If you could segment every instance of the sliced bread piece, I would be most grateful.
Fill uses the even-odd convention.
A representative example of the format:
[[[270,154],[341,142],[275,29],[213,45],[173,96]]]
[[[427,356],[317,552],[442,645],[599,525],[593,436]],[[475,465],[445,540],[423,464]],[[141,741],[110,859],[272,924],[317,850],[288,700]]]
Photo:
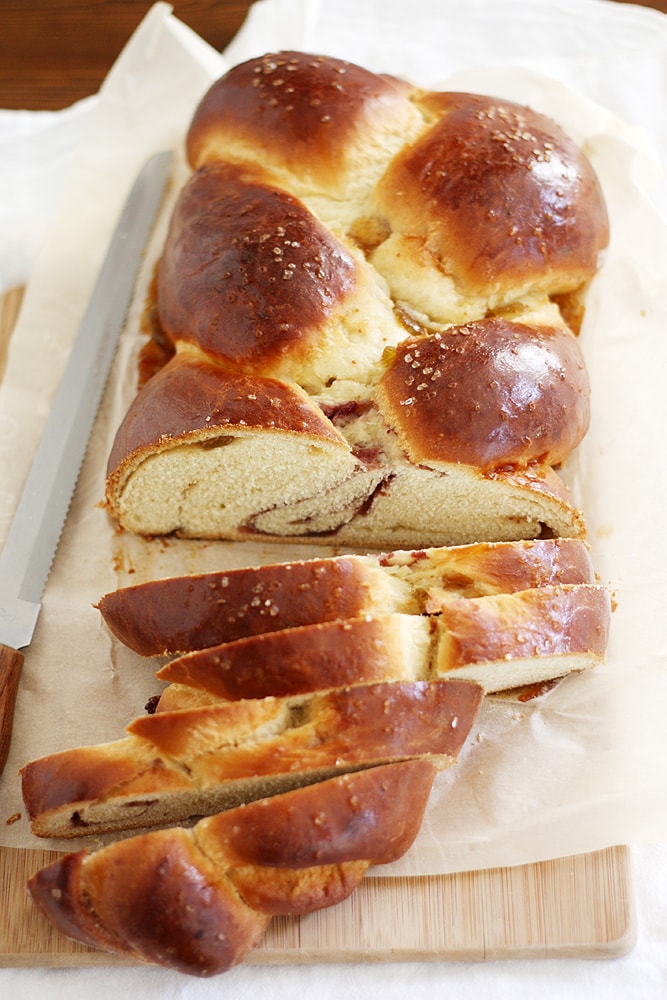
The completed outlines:
[[[154,831],[112,843],[94,852],[80,851],[60,858],[32,875],[27,885],[31,898],[50,921],[69,937],[83,944],[196,976],[213,976],[238,964],[259,943],[273,915],[307,913],[338,903],[356,888],[369,865],[392,862],[408,851],[419,829],[437,768],[426,761],[408,761],[364,770],[257,801],[199,821],[192,829],[176,828]]]
[[[455,547],[397,550],[384,554],[334,556],[154,580],[117,589],[102,597],[97,606],[108,628],[123,644],[145,656],[183,653],[254,635],[302,625],[362,616],[366,614],[420,613],[438,609],[444,592],[472,596],[529,589],[550,584],[593,583],[594,575],[588,548],[582,540],[569,538],[476,544]]]
[[[159,699],[158,712],[245,698],[282,697],[347,685],[396,680],[431,680],[452,677],[473,679],[489,693],[540,683],[593,667],[604,660],[609,634],[611,610],[608,592],[601,585],[585,584],[537,588],[520,592],[472,598],[455,597],[443,602],[437,617],[397,614],[368,616],[294,628],[247,638],[187,654],[162,666],[156,677],[169,683]]]
[[[328,778],[337,774],[404,759],[424,757],[446,768],[456,760],[476,717],[483,695],[482,687],[470,681],[384,683],[346,687],[302,697],[254,699],[138,717],[127,728],[128,736],[116,742],[67,750],[30,762],[22,770],[23,795],[32,830],[37,836],[63,838],[175,823]]]

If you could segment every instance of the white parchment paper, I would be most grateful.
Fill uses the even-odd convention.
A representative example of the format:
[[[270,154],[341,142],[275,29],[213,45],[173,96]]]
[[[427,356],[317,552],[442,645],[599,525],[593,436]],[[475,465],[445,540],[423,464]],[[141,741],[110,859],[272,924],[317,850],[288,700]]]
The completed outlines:
[[[624,842],[667,840],[666,731],[662,719],[667,700],[666,547],[659,514],[666,476],[662,460],[667,413],[664,388],[667,357],[667,240],[661,215],[660,166],[645,133],[659,114],[643,102],[639,117],[618,118],[631,99],[611,86],[609,102],[583,95],[571,73],[587,24],[594,25],[595,2],[585,3],[567,74],[554,64],[541,66],[537,49],[541,19],[536,15],[516,53],[516,24],[493,25],[493,6],[483,4],[484,32],[496,31],[509,47],[495,66],[472,32],[469,48],[447,44],[447,24],[456,22],[456,4],[419,1],[407,12],[399,3],[319,3],[261,0],[230,49],[221,58],[173,17],[165,4],[157,4],[131,39],[101,91],[76,154],[58,215],[36,260],[0,396],[0,543],[7,529],[58,380],[124,196],[145,157],[160,148],[180,149],[191,111],[210,82],[234,61],[281,46],[331,53],[432,86],[474,90],[520,100],[554,116],[584,146],[599,174],[611,210],[612,242],[603,270],[591,291],[582,339],[594,388],[591,432],[567,469],[567,478],[586,512],[594,562],[616,603],[607,665],[587,675],[569,678],[541,700],[523,705],[488,700],[459,765],[438,779],[423,828],[412,851],[385,873],[434,873],[528,862]],[[106,458],[116,428],[133,393],[137,319],[146,272],[120,350],[47,589],[35,638],[26,655],[11,754],[0,784],[0,845],[51,846],[32,838],[24,815],[17,772],[28,759],[63,748],[115,739],[158,689],[154,667],[113,642],[92,605],[102,594],[125,582],[192,570],[311,556],[318,548],[219,543],[145,542],[117,534],[100,507]],[[590,64],[590,43],[581,56],[582,83],[600,79]],[[603,74],[604,37],[593,58]],[[154,236],[154,253],[164,232],[166,213]]]

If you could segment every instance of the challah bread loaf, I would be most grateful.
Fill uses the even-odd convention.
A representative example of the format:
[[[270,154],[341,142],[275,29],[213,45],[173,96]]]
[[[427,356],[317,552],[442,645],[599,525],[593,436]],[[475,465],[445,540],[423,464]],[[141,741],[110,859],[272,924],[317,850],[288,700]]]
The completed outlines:
[[[352,686],[294,698],[251,699],[137,717],[127,728],[127,736],[114,742],[62,751],[30,762],[22,770],[23,797],[34,834],[44,837],[71,837],[176,823],[343,773],[403,759],[426,757],[444,769],[456,760],[478,712],[484,690],[474,682],[454,681],[384,683]]]
[[[590,389],[576,332],[583,293],[596,271],[609,234],[604,200],[589,161],[555,123],[525,107],[476,94],[432,93],[336,59],[289,52],[255,59],[234,68],[210,88],[193,117],[186,144],[192,172],[179,195],[157,270],[147,352],[151,373],[118,431],[107,467],[106,507],[121,526],[138,534],[238,539],[299,540],[377,549],[555,536],[585,537],[585,521],[556,470],[587,433]]]
[[[549,584],[594,583],[594,573],[588,548],[582,540],[563,538],[502,543],[481,543],[457,547],[394,551],[383,554],[329,556],[320,558],[160,579],[117,589],[101,598],[97,606],[108,628],[124,644],[144,656],[183,653],[266,632],[370,614],[428,613],[439,609],[443,593],[471,596],[531,589]]]
[[[156,673],[159,679],[170,683],[159,698],[158,712],[213,703],[219,699],[281,697],[354,684],[398,680],[428,680],[466,677],[474,679],[489,693],[536,684],[602,663],[607,646],[611,612],[608,591],[595,584],[544,587],[515,593],[472,598],[450,598],[444,601],[437,616],[395,614],[348,619],[293,628],[251,637],[185,655],[166,664]]]
[[[409,761],[369,769],[260,800],[199,821],[193,828],[154,831],[113,843],[93,853],[82,851],[64,856],[31,876],[28,887],[31,897],[51,922],[68,936],[84,944],[197,976],[213,976],[241,962],[259,942],[274,914],[304,914],[340,902],[355,889],[368,866],[395,861],[409,849],[419,829],[436,770],[428,761]]]
[[[105,507],[121,528],[141,535],[323,543],[367,553],[154,581],[108,593],[97,605],[112,634],[144,656],[183,654],[158,673],[167,684],[154,713],[135,719],[116,742],[67,750],[28,763],[22,772],[24,799],[34,833],[59,838],[178,824],[205,815],[190,831],[179,826],[69,857],[35,876],[30,893],[51,919],[80,940],[205,976],[234,965],[259,940],[272,914],[301,912],[345,898],[370,864],[393,859],[413,841],[436,769],[452,765],[468,737],[485,693],[541,682],[600,662],[607,645],[610,597],[595,581],[585,540],[586,522],[559,472],[589,428],[590,387],[579,333],[585,296],[610,236],[604,200],[590,162],[556,123],[518,104],[481,95],[431,92],[331,57],[284,51],[234,67],[211,87],[194,113],[186,143],[190,173],[177,197],[144,314],[148,337],[139,357],[139,390],[118,429],[106,468]]]

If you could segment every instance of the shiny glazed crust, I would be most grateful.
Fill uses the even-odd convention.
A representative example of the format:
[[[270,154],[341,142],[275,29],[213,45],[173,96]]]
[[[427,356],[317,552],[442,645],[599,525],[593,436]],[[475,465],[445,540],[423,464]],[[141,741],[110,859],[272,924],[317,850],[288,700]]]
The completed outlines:
[[[23,795],[33,832],[42,837],[68,837],[176,823],[351,771],[410,758],[427,758],[441,768],[453,765],[476,718],[484,691],[477,683],[454,681],[381,683],[340,688],[297,698],[266,698],[223,703],[138,717],[127,727],[128,736],[115,742],[67,750],[30,762],[21,770]]]
[[[419,829],[436,769],[427,761],[412,761],[369,769],[245,805],[198,822],[192,829],[178,828],[147,833],[108,845],[93,853],[83,851],[67,855],[32,875],[28,886],[31,897],[48,918],[68,936],[89,945],[198,976],[216,975],[239,963],[260,940],[274,914],[304,914],[341,901],[355,889],[369,865],[387,863],[400,857],[411,845]]]
[[[471,298],[498,289],[503,298],[520,298],[526,289],[547,288],[552,295],[569,291],[587,282],[596,270],[600,252],[608,238],[608,223],[596,176],[578,148],[551,119],[516,103],[465,93],[426,94],[418,101],[435,123],[395,156],[375,190],[376,209],[400,237],[421,238],[424,248]]]
[[[377,388],[378,407],[395,429],[402,445],[412,462],[436,465],[444,462],[473,464],[486,471],[504,464],[521,466],[531,462],[553,467],[562,463],[583,438],[588,428],[590,388],[580,344],[565,328],[532,327],[500,318],[466,325],[444,334],[408,339],[401,344]],[[567,423],[563,423],[563,411],[568,413]]]
[[[209,647],[250,636],[300,626],[372,614],[436,612],[443,593],[471,596],[530,589],[548,584],[593,583],[594,573],[587,545],[578,539],[553,539],[501,543],[479,543],[465,546],[389,552],[381,555],[328,557],[162,579],[118,589],[102,597],[97,606],[108,628],[124,644],[144,656],[181,653]]]
[[[145,384],[118,433],[107,467],[106,509],[127,530],[148,535],[177,533],[189,537],[310,541],[379,549],[551,536],[585,537],[585,521],[556,472],[587,432],[590,390],[577,332],[585,289],[596,272],[609,235],[604,200],[590,162],[556,123],[528,108],[482,95],[429,92],[337,59],[288,51],[251,60],[232,69],[209,89],[193,117],[186,141],[191,170],[173,212],[156,279],[150,357],[167,364]],[[253,489],[246,489],[247,469],[253,470]]]
[[[276,171],[302,180],[302,185],[324,190],[345,191],[345,182],[372,147],[381,149],[416,119],[408,100],[412,89],[407,83],[387,75],[379,75],[344,60],[294,51],[268,55],[234,66],[222,80],[212,86],[195,112],[187,138],[187,151],[190,162],[196,167],[230,157],[234,161],[250,159],[263,164],[268,161]]]
[[[608,592],[600,585],[578,585],[554,585],[514,593],[473,598],[443,596],[436,615],[430,617],[400,614],[349,619],[294,628],[244,639],[192,653],[168,662],[157,674],[158,678],[170,683],[159,699],[158,712],[226,700],[287,696],[353,684],[398,680],[430,680],[455,676],[472,678],[489,693],[535,684],[589,668],[603,661],[609,636],[611,612]]]
[[[184,188],[175,210],[159,270],[157,303],[161,323],[170,340],[195,344],[209,357],[236,371],[259,376],[292,371],[295,382],[309,354],[320,346],[322,325],[332,325],[348,296],[354,292],[357,279],[355,260],[348,249],[293,196],[268,184],[259,172],[257,180],[246,170],[226,164],[214,164],[195,173]]]

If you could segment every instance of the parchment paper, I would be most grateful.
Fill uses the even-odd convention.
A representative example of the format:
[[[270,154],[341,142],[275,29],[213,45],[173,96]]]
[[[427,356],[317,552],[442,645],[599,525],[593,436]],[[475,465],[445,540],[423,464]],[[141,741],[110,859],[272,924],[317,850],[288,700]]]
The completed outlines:
[[[0,393],[0,542],[4,537],[63,366],[127,188],[146,156],[161,147],[179,149],[193,106],[212,80],[238,58],[286,45],[336,54],[410,77],[417,83],[492,93],[523,101],[554,116],[585,148],[599,173],[612,216],[612,244],[602,272],[591,290],[582,340],[593,385],[592,427],[565,474],[586,513],[594,563],[616,603],[607,665],[585,675],[568,678],[545,697],[526,705],[488,699],[459,764],[438,779],[419,839],[403,860],[377,874],[434,873],[527,862],[599,848],[613,843],[667,840],[667,792],[663,776],[667,739],[663,718],[667,698],[666,555],[660,515],[664,486],[665,379],[667,312],[667,242],[660,214],[645,192],[658,180],[658,165],[643,133],[552,77],[524,65],[490,67],[443,63],[424,23],[443,5],[424,2],[408,16],[420,32],[405,31],[388,51],[387,30],[400,30],[395,4],[384,4],[384,33],[357,32],[340,17],[347,6],[263,1],[223,59],[177,21],[164,3],[151,9],[106,81],[76,156],[61,210],[37,260]],[[117,739],[158,688],[154,662],[143,661],[111,639],[92,604],[115,586],[176,572],[254,564],[322,553],[318,547],[136,540],[117,533],[100,507],[106,458],[115,430],[133,394],[138,314],[152,259],[164,234],[169,203],[156,233],[50,578],[34,642],[28,650],[18,699],[13,746],[0,786],[0,845],[78,847],[33,839],[25,818],[17,772],[27,760],[62,748]],[[338,7],[339,20],[327,22],[332,7]]]

